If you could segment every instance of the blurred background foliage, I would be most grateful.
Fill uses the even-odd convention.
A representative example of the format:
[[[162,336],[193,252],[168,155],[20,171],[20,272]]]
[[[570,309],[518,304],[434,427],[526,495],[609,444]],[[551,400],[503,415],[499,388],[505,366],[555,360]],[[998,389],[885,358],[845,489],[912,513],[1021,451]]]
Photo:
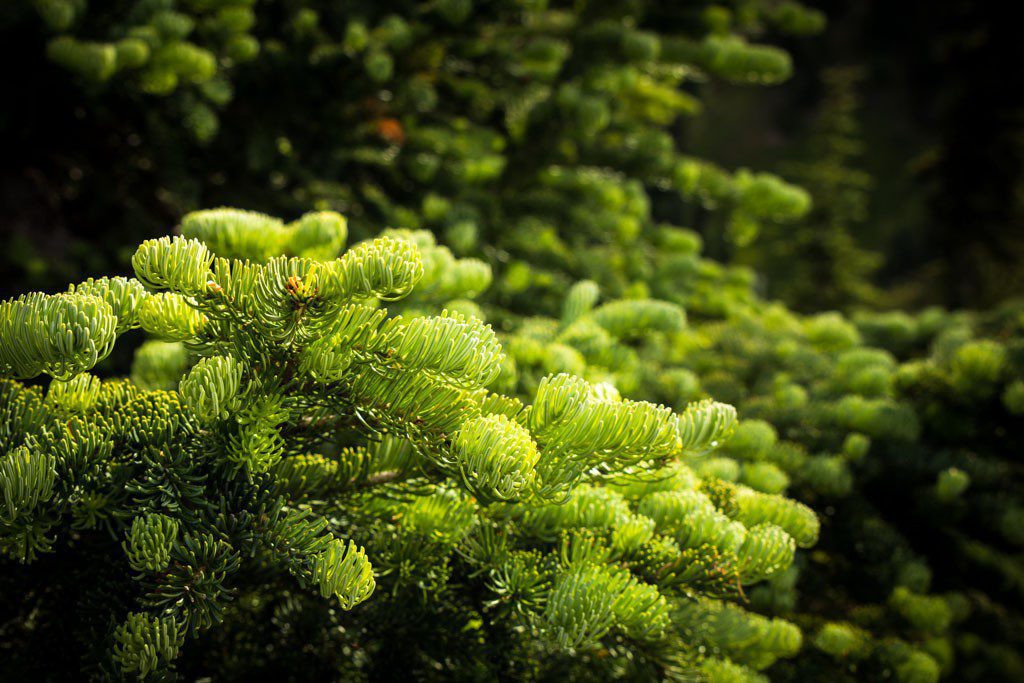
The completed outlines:
[[[709,257],[755,267],[763,293],[804,311],[838,308],[990,307],[1024,285],[1024,91],[1009,3],[956,1],[902,3],[898,11],[877,0],[855,3],[807,2],[828,16],[827,28],[817,36],[766,25],[763,40],[782,46],[793,58],[792,78],[766,88],[747,88],[726,78],[686,84],[686,91],[699,92],[704,112],[680,118],[671,128],[680,150],[730,169],[745,166],[775,173],[810,190],[815,207],[802,221],[761,225],[756,236],[739,234],[719,213],[653,194],[658,217],[700,231]],[[240,204],[281,214],[299,214],[315,200],[347,208],[358,233],[361,217],[369,224],[382,219],[369,204],[371,174],[344,187],[305,182],[302,172],[351,174],[353,162],[316,148],[320,130],[302,127],[305,106],[342,106],[330,90],[358,82],[362,91],[337,112],[338,120],[372,120],[373,131],[333,131],[367,154],[391,152],[365,145],[366,138],[410,135],[371,86],[374,79],[348,72],[322,50],[312,68],[299,70],[281,41],[314,30],[283,19],[270,36],[261,24],[251,28],[264,53],[255,60],[243,20],[230,17],[196,29],[216,43],[222,61],[231,65],[230,90],[220,77],[132,107],[140,92],[119,82],[96,84],[57,65],[43,47],[55,32],[39,19],[47,8],[76,3],[15,2],[0,7],[1,52],[23,77],[9,80],[10,101],[0,114],[5,153],[0,164],[0,236],[5,247],[0,276],[4,296],[125,267],[124,246],[163,232],[189,210],[223,204]],[[366,73],[397,68],[390,56],[372,48],[362,53]],[[443,20],[433,26],[439,41],[459,33],[458,22]],[[84,19],[98,27],[110,24],[112,16],[92,6]],[[168,85],[148,71],[140,87],[153,94]],[[346,34],[351,50],[368,36]],[[431,97],[427,90],[406,97]]]
[[[785,173],[790,164],[819,164],[816,181],[802,174],[791,178],[813,190],[818,208],[802,228],[846,212],[847,232],[860,249],[877,254],[859,266],[867,281],[881,287],[887,295],[861,301],[876,307],[916,307],[926,304],[983,308],[1022,290],[1024,245],[1024,86],[1020,70],[1006,67],[1021,60],[1021,42],[1013,36],[1012,9],[1007,3],[962,1],[886,3],[874,0],[852,3],[824,0],[810,4],[828,15],[827,29],[820,35],[782,41],[794,60],[794,77],[778,87],[752,92],[711,83],[704,94],[706,114],[695,122],[686,139],[696,152],[728,164],[737,161]],[[769,281],[769,291],[807,310],[809,302],[794,290],[803,278],[786,274],[805,243],[799,230],[766,237],[742,253],[741,258],[757,264]],[[846,153],[846,167],[864,176],[845,179],[856,187],[839,190],[822,154],[822,146],[832,151],[831,161]],[[831,305],[850,304],[858,297],[854,286],[845,299],[831,299]],[[837,67],[846,73],[844,85],[837,81]],[[839,124],[842,109],[850,121]]]

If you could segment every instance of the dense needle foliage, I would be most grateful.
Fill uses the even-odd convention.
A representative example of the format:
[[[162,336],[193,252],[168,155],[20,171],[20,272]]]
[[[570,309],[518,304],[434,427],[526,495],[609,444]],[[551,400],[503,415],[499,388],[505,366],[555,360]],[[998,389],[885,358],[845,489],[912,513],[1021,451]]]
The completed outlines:
[[[79,104],[74,120],[62,121],[78,142],[54,153],[91,173],[61,181],[65,210],[112,227],[108,237],[89,237],[115,273],[116,254],[150,236],[127,257],[133,277],[74,278],[64,293],[21,295],[0,303],[0,652],[5,674],[21,679],[1017,681],[1024,677],[1024,309],[1012,304],[991,313],[819,311],[871,301],[874,256],[855,245],[868,179],[852,165],[857,149],[853,70],[832,73],[812,162],[789,169],[805,190],[778,177],[690,156],[681,143],[688,118],[700,114],[699,85],[713,78],[746,87],[782,82],[790,74],[785,51],[756,41],[819,31],[819,14],[792,2],[318,2],[37,0],[25,14],[49,33],[37,47],[64,79],[57,91]],[[725,254],[767,241],[754,263],[766,269],[769,291],[783,293],[801,312],[763,298],[762,282],[751,268],[703,258],[696,222]],[[114,345],[134,353],[129,378],[109,378]],[[93,144],[114,151],[101,176],[88,159]],[[31,275],[33,260],[14,248],[4,255]],[[60,292],[56,266],[36,281]],[[119,191],[90,195],[98,177]]]
[[[512,371],[493,331],[479,319],[458,313],[391,315],[381,304],[413,292],[471,293],[489,273],[480,262],[456,262],[440,247],[417,248],[414,235],[393,234],[357,244],[336,259],[346,234],[342,216],[320,212],[286,225],[265,215],[223,209],[186,216],[180,237],[146,241],[132,258],[137,279],[107,278],[82,282],[63,294],[25,296],[2,303],[0,369],[16,378],[53,375],[46,392],[8,380],[4,385],[3,544],[5,556],[40,570],[5,572],[5,593],[30,620],[8,626],[13,671],[50,675],[61,666],[114,677],[166,677],[172,670],[231,678],[273,670],[329,671],[331,676],[482,678],[565,676],[681,676],[700,670],[760,668],[799,649],[802,634],[793,624],[751,614],[735,601],[744,589],[788,568],[799,545],[815,543],[819,521],[800,503],[703,479],[685,464],[718,444],[733,428],[736,412],[727,405],[701,401],[681,411],[621,398],[615,388],[563,373],[546,375],[529,394],[529,404],[487,389]],[[138,326],[157,338],[140,349],[133,382],[100,380],[86,372],[110,352],[117,335]],[[78,598],[34,591],[40,571],[61,572]],[[292,628],[318,634],[293,663]],[[251,262],[216,255],[257,251],[265,256]],[[707,658],[703,641],[722,649],[724,656]],[[50,646],[71,647],[55,665]],[[711,613],[720,625],[704,634]],[[767,637],[749,642],[750,628]],[[279,250],[306,256],[269,256]]]

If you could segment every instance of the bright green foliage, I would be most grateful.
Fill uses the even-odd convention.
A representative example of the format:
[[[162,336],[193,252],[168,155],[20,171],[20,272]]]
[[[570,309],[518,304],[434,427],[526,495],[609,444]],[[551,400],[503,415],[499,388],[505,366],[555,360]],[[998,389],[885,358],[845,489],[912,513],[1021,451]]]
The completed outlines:
[[[584,282],[567,292],[560,321],[534,317],[518,320],[506,345],[516,365],[516,380],[523,390],[534,386],[542,370],[566,359],[592,381],[610,382],[624,395],[680,405],[711,395],[736,404],[741,418],[713,456],[683,460],[696,476],[722,482],[713,489],[690,482],[686,496],[673,492],[673,484],[639,483],[617,490],[647,492],[638,511],[654,520],[659,534],[670,530],[661,521],[668,512],[688,520],[684,532],[672,532],[672,542],[686,550],[704,541],[723,554],[753,547],[778,527],[800,546],[822,539],[816,560],[774,573],[750,590],[752,606],[820,631],[822,621],[849,623],[850,633],[833,629],[815,640],[830,658],[803,653],[772,666],[772,676],[781,680],[811,680],[820,675],[848,676],[851,657],[857,660],[854,676],[882,676],[887,669],[910,679],[931,680],[960,671],[961,658],[972,657],[971,676],[1011,676],[1021,662],[998,645],[970,639],[974,630],[999,633],[999,643],[1017,642],[1011,615],[992,605],[1014,600],[1020,575],[1015,559],[1020,540],[1019,466],[1007,456],[1017,444],[1012,395],[1020,374],[1020,311],[1011,307],[991,320],[930,310],[919,317],[859,314],[853,322],[835,313],[804,317],[758,299],[750,283],[699,257],[699,241],[666,227],[662,243],[680,249],[643,254],[654,274],[648,289],[687,307],[689,324],[674,327],[638,324],[602,327],[592,313],[603,308],[596,281]],[[1003,580],[981,584],[949,561],[949,552],[959,553],[979,569]],[[613,307],[638,314],[648,301],[623,299]],[[929,594],[933,571],[955,592]],[[708,273],[663,284],[661,272]],[[730,534],[722,511],[747,529],[742,538]],[[786,558],[786,545],[773,545],[759,556],[770,568],[773,551]],[[759,576],[757,560],[737,565],[744,578]],[[937,530],[938,538],[922,537],[922,529]],[[980,529],[986,540],[972,536],[968,529]],[[809,504],[827,521],[823,529]],[[865,337],[888,348],[866,345]]]
[[[831,622],[823,625],[814,638],[814,646],[833,657],[840,658],[862,659],[870,653],[871,641],[870,634],[850,624],[841,622]]]
[[[213,423],[230,415],[238,410],[241,401],[240,392],[242,377],[242,368],[236,359],[230,356],[215,356],[201,359],[181,381],[180,392],[186,406],[202,422]]]
[[[125,622],[118,627],[114,634],[115,644],[113,658],[126,677],[135,677],[140,680],[145,679],[153,672],[166,665],[176,656],[183,641],[183,636],[173,618],[167,619],[154,618],[144,613],[131,613]]]
[[[682,678],[699,666],[751,672],[794,654],[801,638],[795,625],[750,614],[739,603],[744,585],[762,583],[789,569],[798,546],[814,543],[818,519],[799,503],[699,476],[690,466],[729,437],[737,419],[731,406],[702,400],[682,410],[622,398],[612,385],[561,372],[540,374],[526,386],[495,332],[477,317],[449,311],[427,315],[450,296],[469,302],[487,279],[482,262],[457,258],[422,233],[395,231],[337,254],[345,222],[335,215],[313,214],[290,227],[250,212],[222,209],[185,217],[182,236],[145,241],[132,259],[138,280],[91,281],[54,297],[34,295],[3,304],[5,332],[29,304],[37,306],[33,365],[14,357],[6,371],[21,376],[51,370],[56,376],[45,394],[3,379],[0,547],[10,561],[62,568],[85,597],[78,605],[51,605],[26,573],[11,577],[23,609],[70,610],[71,637],[82,644],[68,664],[114,678],[157,680],[177,674],[235,676],[253,666],[286,667],[300,653],[341,676],[406,671],[518,671],[526,679],[598,671],[598,676]],[[586,353],[607,353],[650,334],[679,335],[686,319],[676,305],[648,300],[587,309],[585,294],[565,332],[587,374]],[[121,332],[139,326],[166,341],[148,341],[137,351],[132,382],[82,375],[105,355],[84,344],[55,344],[45,335],[65,330],[71,340]],[[257,627],[251,612],[265,603],[341,640],[297,651],[273,622]],[[209,658],[223,637],[262,652],[250,663]],[[367,656],[331,666],[333,649],[341,645],[365,650]],[[67,302],[80,302],[103,315],[62,318]],[[40,666],[30,634],[18,670]],[[63,633],[65,620],[43,621],[46,633]],[[382,627],[417,636],[381,639]],[[397,316],[382,303],[404,297]],[[275,257],[274,249],[308,254]]]
[[[0,492],[2,496],[2,526],[3,536],[0,547],[8,554],[27,559],[35,558],[36,554],[50,549],[51,541],[47,535],[53,520],[36,508],[52,498],[56,475],[53,459],[44,454],[34,452],[24,446],[20,446],[6,454],[0,462]]]
[[[527,430],[503,415],[493,414],[479,417],[464,424],[453,440],[452,458],[467,486],[480,499],[510,500],[519,497],[520,492],[533,485],[536,475],[536,468],[540,455],[539,450]]]
[[[372,569],[363,550],[350,541],[347,546],[340,540],[334,538],[325,549],[313,557],[311,563],[311,571],[323,597],[338,597],[343,609],[349,609],[371,596],[375,587]]]
[[[793,656],[802,646],[801,631],[792,624],[781,620],[743,614],[740,610],[730,604],[695,601],[681,608],[674,618],[698,625],[694,629],[694,635],[702,645],[709,648],[716,656],[726,655],[737,663],[756,668],[763,668],[779,657]]]
[[[225,678],[544,680],[653,680],[704,675],[711,680],[1020,680],[1021,528],[1022,322],[1013,308],[984,317],[943,312],[800,316],[763,300],[753,269],[704,259],[699,233],[666,222],[665,205],[678,206],[719,252],[739,251],[761,233],[815,256],[812,278],[785,252],[767,282],[804,306],[864,300],[873,260],[847,239],[863,210],[864,175],[850,169],[855,146],[851,74],[834,74],[816,162],[797,169],[809,192],[769,175],[687,155],[675,133],[700,109],[698,83],[770,84],[785,80],[792,66],[784,51],[755,42],[763,31],[803,35],[821,28],[822,15],[792,2],[471,3],[157,2],[112,14],[75,0],[38,0],[35,11],[54,33],[47,54],[82,81],[90,115],[116,104],[144,134],[123,163],[152,162],[156,193],[176,208],[236,196],[298,220],[221,208],[185,215],[177,237],[146,241],[133,258],[137,278],[84,282],[57,296],[30,295],[0,304],[0,375],[58,377],[47,390],[0,382],[2,551],[85,595],[32,591],[42,579],[17,569],[0,574],[26,620],[0,625],[24,679],[63,662],[75,676]],[[140,326],[153,338],[136,355],[131,384],[81,375],[107,356],[116,335]],[[54,658],[44,643],[68,643],[76,657]]]
[[[138,571],[150,571],[157,572],[166,570],[170,561],[171,551],[177,539],[178,533],[178,523],[175,519],[159,514],[153,514],[135,518],[124,546],[132,568]]]
[[[46,296],[39,292],[0,303],[0,370],[4,375],[21,378],[29,378],[45,372],[59,379],[67,379],[92,367],[112,351],[119,319],[106,299],[95,295],[71,293]]]
[[[334,212],[318,212],[306,214],[296,221],[286,225],[281,220],[256,212],[223,208],[190,213],[183,218],[180,228],[182,236],[194,238],[205,244],[216,254],[262,262],[283,254],[330,261],[341,253],[347,237],[347,223],[344,217]]]

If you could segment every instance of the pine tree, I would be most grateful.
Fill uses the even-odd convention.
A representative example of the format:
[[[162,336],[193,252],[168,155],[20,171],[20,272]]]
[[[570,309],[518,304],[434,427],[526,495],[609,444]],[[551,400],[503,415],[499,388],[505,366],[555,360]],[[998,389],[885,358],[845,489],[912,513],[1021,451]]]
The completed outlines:
[[[1018,307],[982,316],[931,310],[920,314],[800,315],[762,298],[754,270],[701,258],[702,240],[678,216],[698,216],[737,246],[809,214],[810,194],[776,177],[685,155],[675,132],[699,107],[698,84],[711,77],[740,84],[777,83],[790,71],[785,52],[753,41],[766,30],[798,34],[819,29],[821,16],[794,3],[469,3],[152,3],[113,19],[73,1],[37,4],[55,30],[50,57],[87,81],[90,103],[115,105],[143,133],[140,154],[164,171],[161,189],[175,207],[237,202],[289,216],[317,208],[291,224],[257,213],[217,210],[184,216],[180,237],[145,243],[136,254],[136,280],[93,279],[55,296],[32,294],[2,304],[0,367],[5,375],[57,377],[45,392],[16,382],[3,384],[3,550],[30,568],[0,572],[17,615],[0,626],[27,674],[85,662],[95,676],[256,676],[358,679],[653,679],[701,673],[711,680],[1020,680],[1020,422],[1024,375]],[[131,384],[83,375],[109,352],[116,336],[138,326],[154,337],[136,353]],[[858,195],[844,171],[811,216],[843,232],[847,217],[827,197]],[[118,46],[130,37],[177,59],[119,63]],[[837,239],[833,265],[863,274],[864,256]],[[357,239],[400,225],[338,258],[347,230],[335,210],[348,214]],[[830,161],[845,169],[848,138],[840,135]],[[225,51],[234,39],[250,46],[247,62]],[[73,659],[52,656],[64,643],[76,643]]]
[[[620,397],[613,387],[565,373],[547,374],[528,392],[529,404],[487,388],[508,382],[509,365],[495,332],[478,318],[447,310],[436,316],[419,312],[435,296],[471,296],[481,285],[480,262],[458,261],[423,235],[397,232],[359,243],[335,259],[346,239],[345,220],[331,212],[311,213],[290,224],[253,212],[219,209],[186,216],[179,236],[145,241],[131,258],[136,277],[89,280],[55,295],[27,294],[0,304],[0,370],[11,378],[53,377],[46,390],[4,379],[0,479],[5,592],[17,613],[35,616],[5,625],[13,676],[58,677],[80,671],[89,677],[148,680],[207,675],[229,678],[278,671],[306,676],[393,678],[684,677],[700,669],[745,677],[800,648],[801,630],[786,621],[750,614],[737,601],[743,588],[787,570],[799,545],[816,541],[817,516],[795,501],[704,480],[685,464],[722,441],[734,427],[735,411],[724,403],[698,402],[680,411]],[[121,335],[138,327],[155,338],[140,349],[132,374],[154,388],[88,374]],[[395,316],[382,304],[406,298],[407,313]]]
[[[802,316],[760,298],[741,268],[727,269],[700,257],[700,239],[693,233],[663,227],[661,246],[634,254],[652,275],[650,290],[686,306],[686,311],[666,301],[635,299],[602,302],[596,282],[580,282],[566,294],[561,319],[531,317],[520,320],[506,344],[528,388],[548,369],[564,368],[616,386],[627,396],[682,406],[711,395],[736,405],[742,418],[733,434],[714,455],[688,463],[703,478],[768,496],[789,495],[815,508],[823,518],[823,537],[813,554],[748,593],[752,608],[791,620],[809,633],[808,642],[796,657],[781,661],[768,672],[773,680],[862,680],[894,675],[900,681],[973,680],[1013,680],[1022,671],[1015,625],[1019,617],[1019,552],[1013,530],[1020,503],[1020,467],[1006,455],[1017,451],[1019,385],[1024,372],[1019,356],[1020,307],[1010,306],[986,316],[930,310],[916,316],[903,313],[859,314],[853,322],[836,313]],[[776,518],[799,542],[801,532]]]

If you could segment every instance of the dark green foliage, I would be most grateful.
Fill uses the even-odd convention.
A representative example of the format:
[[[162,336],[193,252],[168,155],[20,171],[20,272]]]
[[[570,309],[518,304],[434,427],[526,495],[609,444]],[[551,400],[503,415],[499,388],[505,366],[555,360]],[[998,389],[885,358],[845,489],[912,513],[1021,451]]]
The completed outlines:
[[[145,3],[111,17],[94,7],[69,1],[39,5],[68,73],[51,72],[54,91],[75,93],[85,117],[52,124],[91,139],[97,130],[115,127],[104,175],[129,179],[142,216],[134,220],[150,237],[191,209],[241,202],[270,213],[296,215],[313,207],[344,212],[359,238],[375,234],[380,225],[430,228],[460,254],[486,246],[490,261],[509,273],[499,293],[511,304],[528,306],[636,247],[655,221],[644,186],[653,186],[689,202],[729,207],[730,221],[747,226],[794,219],[808,210],[806,193],[774,177],[742,170],[735,173],[680,155],[670,129],[699,110],[696,86],[709,76],[744,84],[773,83],[788,77],[790,66],[786,52],[750,41],[769,29],[802,32],[820,23],[820,16],[793,3],[741,3],[734,7],[709,3],[533,3],[516,1],[399,4],[299,2]],[[125,35],[151,46],[148,62],[124,61],[96,70],[94,54],[118,54]],[[81,197],[67,200],[67,211],[120,226],[122,219]],[[78,168],[66,196],[77,197],[98,178],[99,168]],[[232,53],[233,43],[254,40],[261,48],[245,60]],[[523,284],[525,264],[545,269]],[[64,7],[57,22],[43,6]]]
[[[671,221],[700,215],[710,237],[740,250],[762,238],[769,286],[807,310],[867,301],[873,259],[849,238],[862,213],[867,178],[855,170],[854,75],[835,71],[813,161],[795,170],[807,190],[747,168],[730,171],[680,149],[678,127],[700,110],[698,83],[712,78],[739,85],[778,83],[792,68],[786,52],[754,41],[766,31],[805,35],[821,28],[821,15],[791,2],[434,3],[136,2],[122,13],[71,0],[46,0],[31,15],[48,26],[49,73],[84,113],[72,134],[94,145],[93,131],[111,127],[112,177],[127,179],[123,211],[161,235],[176,220],[178,236],[146,240],[130,258],[135,276],[88,279],[60,294],[26,294],[0,303],[0,374],[25,380],[51,374],[45,393],[30,384],[0,381],[1,638],[17,678],[381,680],[885,680],[910,681],[1019,679],[1024,504],[1019,461],[1024,407],[1024,323],[1017,305],[988,314],[797,314],[762,297],[754,270],[701,257],[702,236]],[[150,336],[135,353],[130,382],[91,376],[119,337],[138,327]],[[236,209],[185,210],[235,201],[296,220]],[[72,174],[66,198],[84,190]]]
[[[867,216],[867,204],[873,179],[858,167],[863,153],[858,110],[859,85],[864,75],[856,68],[834,68],[821,74],[825,93],[811,133],[806,162],[787,164],[784,171],[811,194],[814,205],[804,220],[785,228],[769,227],[749,253],[748,261],[767,279],[770,294],[803,311],[839,309],[857,305],[878,305],[880,294],[872,285],[872,275],[881,263],[878,255],[859,246],[858,231]]]

